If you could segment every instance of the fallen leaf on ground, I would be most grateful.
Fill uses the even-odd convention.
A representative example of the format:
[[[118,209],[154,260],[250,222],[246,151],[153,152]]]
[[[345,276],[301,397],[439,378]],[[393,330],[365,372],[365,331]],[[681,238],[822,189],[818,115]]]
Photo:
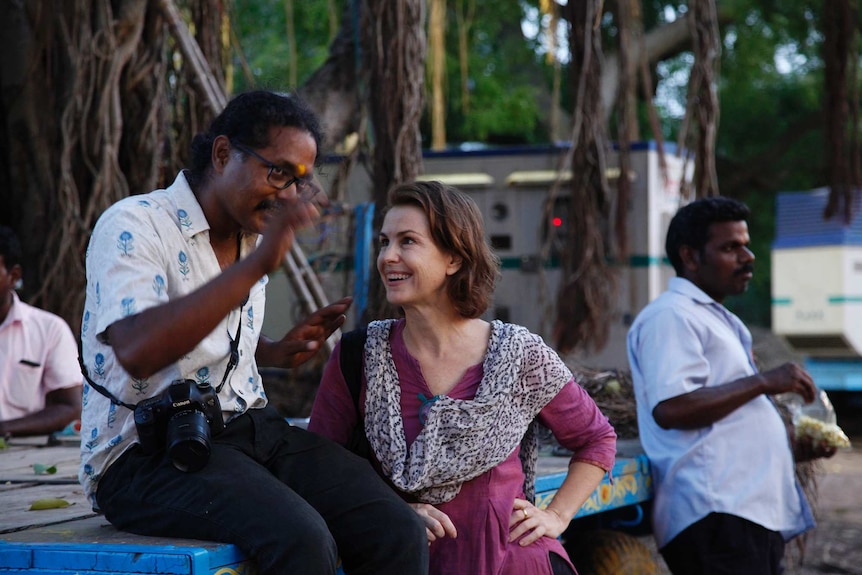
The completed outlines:
[[[38,510],[43,510],[64,508],[72,505],[68,501],[58,498],[43,498],[32,501],[29,511]]]
[[[55,465],[48,465],[36,463],[33,465],[34,473],[37,475],[53,474],[57,473],[57,469]]]

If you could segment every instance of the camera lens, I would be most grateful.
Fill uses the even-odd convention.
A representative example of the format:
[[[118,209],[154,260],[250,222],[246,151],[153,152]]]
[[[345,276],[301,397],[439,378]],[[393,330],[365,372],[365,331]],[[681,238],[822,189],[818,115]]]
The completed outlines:
[[[188,472],[194,472],[203,468],[208,461],[210,454],[210,427],[203,412],[196,410],[186,410],[176,414],[169,420],[167,430],[167,438],[168,452],[174,466],[181,471]]]

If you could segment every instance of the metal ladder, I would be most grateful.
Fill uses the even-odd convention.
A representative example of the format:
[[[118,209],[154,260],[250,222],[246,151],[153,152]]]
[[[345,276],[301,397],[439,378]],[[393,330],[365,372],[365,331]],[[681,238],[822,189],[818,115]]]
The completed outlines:
[[[295,239],[291,248],[284,258],[284,270],[291,285],[298,297],[305,313],[309,314],[329,303],[325,293],[316,274],[309,264],[307,258]],[[324,345],[327,353],[330,355],[341,335],[340,330],[336,330],[327,340]]]

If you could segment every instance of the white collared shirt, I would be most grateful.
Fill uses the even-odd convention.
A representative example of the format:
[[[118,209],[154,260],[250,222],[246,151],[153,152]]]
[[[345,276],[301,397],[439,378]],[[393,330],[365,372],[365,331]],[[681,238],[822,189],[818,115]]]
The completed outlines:
[[[240,324],[239,361],[218,396],[226,419],[250,408],[262,408],[267,401],[254,358],[264,314],[266,275],[253,287],[244,306],[231,312],[193,351],[149,378],[135,380],[123,369],[105,338],[105,329],[120,319],[190,294],[222,272],[209,240],[209,225],[184,175],[180,173],[169,188],[123,199],[108,209],[97,222],[87,252],[87,292],[81,331],[83,361],[90,377],[125,403],[134,404],[162,393],[175,379],[189,379],[219,386],[227,366],[231,340]],[[79,478],[93,504],[97,482],[106,468],[138,440],[132,411],[115,405],[86,382],[83,391],[81,466]],[[241,258],[255,249],[257,236],[243,236]]]
[[[749,331],[738,318],[688,280],[678,277],[670,279],[669,288],[639,314],[628,333],[628,352],[637,404],[640,438],[651,463],[655,492],[653,511],[653,531],[660,549],[684,529],[712,512],[732,514],[783,534],[788,539],[814,526],[810,508],[795,478],[793,457],[784,423],[770,398],[760,395],[710,426],[692,430],[663,429],[657,425],[651,412],[662,401],[705,387],[721,385],[756,373],[751,351],[752,338]]]

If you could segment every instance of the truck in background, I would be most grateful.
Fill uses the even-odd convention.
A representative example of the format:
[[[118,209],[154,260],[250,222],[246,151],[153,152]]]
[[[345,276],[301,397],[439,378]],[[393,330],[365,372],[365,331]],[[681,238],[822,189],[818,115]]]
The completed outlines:
[[[561,273],[552,240],[549,253],[543,256],[543,248],[549,235],[565,238],[568,215],[570,170],[559,171],[560,157],[567,149],[562,146],[531,146],[426,152],[423,160],[424,172],[419,179],[438,180],[455,186],[473,197],[484,215],[487,238],[502,262],[502,276],[485,319],[499,319],[523,325],[551,342],[553,309]],[[607,346],[598,353],[572,359],[585,364],[610,369],[627,369],[625,335],[632,320],[643,307],[663,291],[674,272],[664,253],[664,240],[669,220],[686,199],[680,193],[680,181],[692,179],[693,165],[677,155],[674,145],[664,145],[666,170],[662,171],[656,143],[647,141],[631,145],[631,194],[627,211],[627,229],[631,251],[627,260],[620,264],[616,312]],[[356,297],[348,326],[355,325],[355,314],[362,312],[365,265],[355,266],[353,262],[362,261],[374,266],[372,214],[368,204],[372,182],[360,162],[347,178],[344,195],[340,199],[346,217],[330,219],[329,227],[298,237],[330,301],[350,292]],[[268,335],[284,333],[302,313],[284,274],[271,274],[263,332]],[[317,173],[325,189],[331,190],[342,159],[337,157],[325,160]],[[612,190],[619,175],[616,153],[609,153],[607,174]],[[559,193],[552,198],[551,189],[559,181]]]
[[[851,221],[845,222],[840,215],[828,220],[823,215],[830,190],[823,188],[804,192],[781,192],[776,197],[776,235],[772,248],[772,329],[775,334],[784,338],[794,350],[803,356],[805,366],[819,387],[825,390],[834,403],[862,403],[862,338],[862,218],[859,193],[855,194]]]

